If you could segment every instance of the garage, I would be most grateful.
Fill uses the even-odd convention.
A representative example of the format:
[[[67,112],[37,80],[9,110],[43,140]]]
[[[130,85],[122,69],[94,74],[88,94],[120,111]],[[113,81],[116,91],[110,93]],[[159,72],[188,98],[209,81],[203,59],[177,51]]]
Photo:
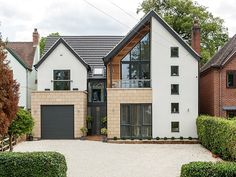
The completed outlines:
[[[74,137],[74,105],[41,105],[41,138],[44,139],[73,139]]]

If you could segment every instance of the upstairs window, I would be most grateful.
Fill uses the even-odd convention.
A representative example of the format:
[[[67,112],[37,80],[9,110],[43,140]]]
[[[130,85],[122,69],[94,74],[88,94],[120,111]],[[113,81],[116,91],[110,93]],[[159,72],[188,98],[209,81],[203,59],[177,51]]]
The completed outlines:
[[[179,57],[179,48],[177,47],[171,47],[171,57]]]
[[[171,122],[171,132],[179,132],[179,122]]]
[[[174,95],[179,95],[179,84],[171,84],[171,94]]]
[[[227,88],[236,88],[236,71],[227,71],[227,79],[226,84],[227,82]]]
[[[179,113],[179,103],[171,103],[171,113]]]
[[[179,76],[179,66],[171,66],[171,76]]]
[[[53,73],[53,84],[54,90],[70,90],[70,81],[71,83],[70,76],[70,70],[54,70]]]

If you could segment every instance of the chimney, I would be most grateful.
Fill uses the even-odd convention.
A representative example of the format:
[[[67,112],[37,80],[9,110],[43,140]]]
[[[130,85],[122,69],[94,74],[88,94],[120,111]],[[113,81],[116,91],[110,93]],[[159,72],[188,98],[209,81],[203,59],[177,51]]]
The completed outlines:
[[[200,19],[196,18],[195,17],[192,29],[192,43],[191,45],[192,47],[196,52],[197,53],[200,55],[200,29],[199,20]]]
[[[33,34],[33,45],[34,47],[38,45],[39,43],[39,34],[37,30],[37,28],[35,28]]]

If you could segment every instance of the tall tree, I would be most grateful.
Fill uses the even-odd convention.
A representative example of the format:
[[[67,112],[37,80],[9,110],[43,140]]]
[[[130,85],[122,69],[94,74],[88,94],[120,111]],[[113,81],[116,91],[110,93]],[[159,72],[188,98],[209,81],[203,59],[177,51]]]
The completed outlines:
[[[206,63],[215,53],[219,47],[223,46],[228,39],[228,30],[223,24],[224,20],[218,17],[214,17],[213,14],[208,11],[206,7],[200,5],[196,2],[191,0],[143,0],[143,1],[137,10],[137,14],[142,10],[145,14],[151,10],[155,10],[174,30],[184,39],[190,44],[191,42],[191,29],[193,24],[193,20],[195,17],[199,18],[201,29],[201,54],[202,58],[201,63],[202,64]]]
[[[0,135],[2,136],[6,134],[11,123],[16,116],[16,115],[18,108],[19,92],[18,94],[19,88],[19,84],[13,78],[13,73],[9,67],[8,64],[9,63],[6,59],[5,43],[2,40],[0,36]]]
[[[46,39],[48,36],[59,36],[61,35],[57,32],[49,34],[47,37],[41,37],[40,42],[40,56],[42,56],[43,52],[44,52]]]

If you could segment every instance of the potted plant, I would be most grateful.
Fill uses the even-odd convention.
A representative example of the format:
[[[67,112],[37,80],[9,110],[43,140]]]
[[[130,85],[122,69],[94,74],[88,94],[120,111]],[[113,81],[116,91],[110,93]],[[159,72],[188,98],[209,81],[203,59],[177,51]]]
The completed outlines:
[[[87,135],[88,129],[85,127],[81,127],[80,129],[83,135],[81,138],[81,140],[84,140],[86,135]]]
[[[106,142],[107,140],[107,128],[103,128],[101,129],[101,133],[103,136],[103,142]]]

